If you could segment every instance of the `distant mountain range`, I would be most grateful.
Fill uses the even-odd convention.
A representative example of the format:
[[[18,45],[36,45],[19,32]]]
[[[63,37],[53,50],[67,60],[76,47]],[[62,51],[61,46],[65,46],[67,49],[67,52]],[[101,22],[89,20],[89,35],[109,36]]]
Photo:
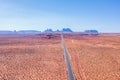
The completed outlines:
[[[40,31],[32,30],[25,30],[15,31],[17,30],[12,31],[2,30],[1,29],[0,34],[31,34],[36,33],[40,33]]]
[[[37,34],[41,33],[41,31],[33,30],[22,30],[18,31],[14,30],[14,31],[5,30],[1,30],[0,33],[1,34]],[[46,33],[57,32],[66,32],[64,33],[70,32],[74,32],[69,28],[63,28],[62,30],[58,30],[54,31],[51,29],[47,29],[44,31],[42,31]],[[98,31],[96,30],[86,30],[82,33],[89,34],[98,34]]]
[[[0,34],[9,34],[13,33],[13,31],[3,30],[2,31],[1,29]]]
[[[1,29],[0,34],[34,34],[41,33],[41,31],[33,30],[25,30],[15,31],[17,30],[11,31],[6,30],[2,30]],[[42,32],[74,32],[69,28],[63,28],[62,30],[58,30],[54,31],[51,29],[47,29],[44,31]]]
[[[62,30],[58,30],[54,31],[51,29],[47,29],[43,32],[74,32],[69,28],[63,28]]]

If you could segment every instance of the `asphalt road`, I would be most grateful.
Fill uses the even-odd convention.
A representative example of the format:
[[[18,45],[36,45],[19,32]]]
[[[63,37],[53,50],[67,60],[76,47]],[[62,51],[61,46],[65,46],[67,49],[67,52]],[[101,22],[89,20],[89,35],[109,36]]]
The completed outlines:
[[[69,57],[67,51],[64,40],[63,35],[61,35],[62,44],[64,51],[64,55],[66,63],[66,64],[68,75],[69,80],[75,80],[75,79],[72,69]]]

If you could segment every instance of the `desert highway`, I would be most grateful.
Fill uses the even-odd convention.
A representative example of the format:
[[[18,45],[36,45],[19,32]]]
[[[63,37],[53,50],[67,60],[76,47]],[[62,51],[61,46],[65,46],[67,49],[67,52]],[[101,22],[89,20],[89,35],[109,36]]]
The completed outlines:
[[[64,51],[64,55],[66,63],[66,64],[68,75],[69,80],[75,80],[75,79],[71,66],[69,57],[67,51],[64,40],[63,35],[61,35],[62,44]]]

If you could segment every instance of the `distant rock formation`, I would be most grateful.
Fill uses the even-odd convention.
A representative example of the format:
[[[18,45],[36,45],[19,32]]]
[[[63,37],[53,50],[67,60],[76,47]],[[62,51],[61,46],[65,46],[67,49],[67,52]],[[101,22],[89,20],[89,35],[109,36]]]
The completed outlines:
[[[2,30],[1,32],[0,30],[0,34],[13,34],[13,32],[12,31]]]
[[[19,30],[21,31],[17,31],[17,33],[22,33],[26,34],[31,33],[39,33],[41,31],[31,30]]]
[[[51,29],[47,29],[43,32],[53,32],[53,30]]]
[[[99,32],[96,30],[85,30],[84,32],[88,34],[91,34],[98,35]]]
[[[18,31],[14,30],[15,31],[11,31],[3,30],[5,31],[0,31],[0,34],[33,34],[40,33],[40,31],[32,30],[22,30]]]
[[[64,28],[63,27],[62,32],[74,32],[69,28]]]
[[[61,32],[58,28],[55,32]]]
[[[63,28],[62,30],[56,29],[58,30],[54,31],[51,29],[47,29],[43,32],[49,32],[47,33],[56,32],[74,32],[69,28]]]

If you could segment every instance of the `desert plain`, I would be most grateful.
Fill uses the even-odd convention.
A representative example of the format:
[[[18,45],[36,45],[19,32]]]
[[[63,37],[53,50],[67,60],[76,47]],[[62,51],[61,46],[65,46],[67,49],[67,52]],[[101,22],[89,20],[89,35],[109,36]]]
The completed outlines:
[[[67,80],[66,68],[63,54],[63,50],[62,50],[60,37],[55,39],[48,39],[42,35],[7,35],[3,36],[4,35],[0,36],[0,80]]]
[[[77,80],[120,80],[120,34],[108,34],[90,35],[78,35],[80,34],[73,35],[71,34],[70,36],[68,35],[65,36],[66,44],[68,51],[71,62],[72,67],[74,72],[74,74]]]
[[[64,52],[61,43],[61,37],[62,36],[58,35],[49,39],[43,34],[41,35],[0,35],[0,80],[68,80],[66,65],[64,57]],[[68,53],[70,59],[73,72],[76,79],[77,80],[120,80],[120,34],[107,34],[91,35],[71,34],[63,34],[64,36],[65,43]]]

